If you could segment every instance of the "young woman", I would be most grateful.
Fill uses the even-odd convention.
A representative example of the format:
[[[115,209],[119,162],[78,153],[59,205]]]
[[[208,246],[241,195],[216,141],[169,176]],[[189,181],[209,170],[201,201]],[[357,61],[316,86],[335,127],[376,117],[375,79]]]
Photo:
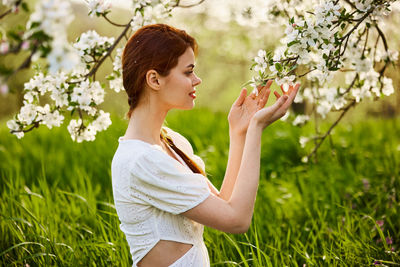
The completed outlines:
[[[178,133],[162,126],[168,111],[172,109],[193,109],[196,96],[196,87],[202,81],[194,72],[197,45],[194,39],[185,32],[163,24],[144,26],[132,36],[125,47],[122,60],[123,76],[123,83],[127,93],[130,109],[128,113],[129,123],[125,135],[119,139],[119,145],[112,162],[112,177],[115,206],[121,223],[120,228],[125,233],[133,259],[133,266],[151,267],[160,266],[204,267],[210,265],[207,250],[203,241],[203,231],[204,225],[229,233],[245,233],[250,226],[257,191],[260,169],[261,136],[265,127],[283,116],[291,104],[300,86],[291,87],[281,95],[274,91],[277,100],[273,105],[265,108],[270,92],[271,81],[267,82],[266,86],[258,88],[259,93],[247,95],[247,90],[243,89],[231,109],[228,117],[230,141],[229,156],[226,172],[220,192],[215,188],[205,175],[204,162],[194,154],[190,143]]]

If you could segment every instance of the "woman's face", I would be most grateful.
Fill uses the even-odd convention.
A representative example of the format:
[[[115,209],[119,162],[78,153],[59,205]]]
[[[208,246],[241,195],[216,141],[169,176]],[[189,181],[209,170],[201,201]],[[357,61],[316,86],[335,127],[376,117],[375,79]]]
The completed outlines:
[[[173,108],[182,109],[190,109],[194,107],[194,99],[196,98],[195,91],[195,87],[201,83],[201,79],[195,75],[194,70],[195,58],[193,50],[189,47],[178,59],[178,64],[172,69],[168,75],[159,79],[161,88],[159,92],[160,99],[166,106],[168,110]]]

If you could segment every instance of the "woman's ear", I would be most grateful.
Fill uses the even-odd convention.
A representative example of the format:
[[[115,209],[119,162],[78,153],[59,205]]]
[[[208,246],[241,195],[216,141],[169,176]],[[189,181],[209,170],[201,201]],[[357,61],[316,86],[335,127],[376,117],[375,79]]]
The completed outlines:
[[[146,81],[149,87],[154,90],[159,90],[160,88],[160,84],[159,80],[160,76],[157,72],[158,71],[153,70],[149,70],[146,74]]]

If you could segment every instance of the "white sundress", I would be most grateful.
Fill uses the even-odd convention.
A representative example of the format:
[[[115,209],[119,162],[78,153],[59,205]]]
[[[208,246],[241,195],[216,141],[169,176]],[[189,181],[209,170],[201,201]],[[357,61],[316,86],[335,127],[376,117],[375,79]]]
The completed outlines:
[[[120,228],[124,232],[129,245],[134,267],[160,240],[167,240],[191,244],[194,246],[170,266],[175,267],[205,267],[210,266],[208,253],[203,240],[203,234],[204,226],[180,214],[196,206],[206,199],[211,193],[205,177],[201,174],[193,173],[179,156],[172,150],[181,163],[180,163],[164,152],[160,146],[151,144],[135,139],[124,140],[120,137],[118,148],[112,161],[112,183],[115,207],[121,223]],[[194,155],[188,155],[201,166],[205,165],[199,157]]]

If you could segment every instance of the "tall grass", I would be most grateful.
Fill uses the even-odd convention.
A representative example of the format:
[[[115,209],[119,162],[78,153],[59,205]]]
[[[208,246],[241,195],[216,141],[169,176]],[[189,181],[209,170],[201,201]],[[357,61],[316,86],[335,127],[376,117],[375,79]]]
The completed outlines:
[[[399,193],[400,187],[400,120],[373,120],[339,126],[334,136],[321,147],[316,164],[302,164],[300,159],[306,154],[297,141],[300,135],[312,131],[312,125],[302,130],[280,122],[267,129],[263,136],[261,178],[252,225],[245,235],[233,235],[206,228],[204,236],[211,260],[212,266],[305,266],[369,266],[375,263],[390,266],[400,265],[399,245],[400,239]],[[0,129],[0,235],[0,266],[21,266],[27,264],[31,266],[127,266],[132,264],[128,247],[123,234],[119,229],[119,222],[113,204],[110,171],[111,160],[117,146],[117,138],[125,132],[126,122],[115,117],[111,128],[98,136],[95,142],[77,144],[71,141],[66,129],[40,129],[28,134],[21,141],[9,135],[3,123]],[[185,135],[191,142],[196,152],[205,160],[210,180],[219,188],[225,170],[228,152],[228,127],[225,113],[213,113],[204,109],[173,113],[168,116],[168,126]]]

